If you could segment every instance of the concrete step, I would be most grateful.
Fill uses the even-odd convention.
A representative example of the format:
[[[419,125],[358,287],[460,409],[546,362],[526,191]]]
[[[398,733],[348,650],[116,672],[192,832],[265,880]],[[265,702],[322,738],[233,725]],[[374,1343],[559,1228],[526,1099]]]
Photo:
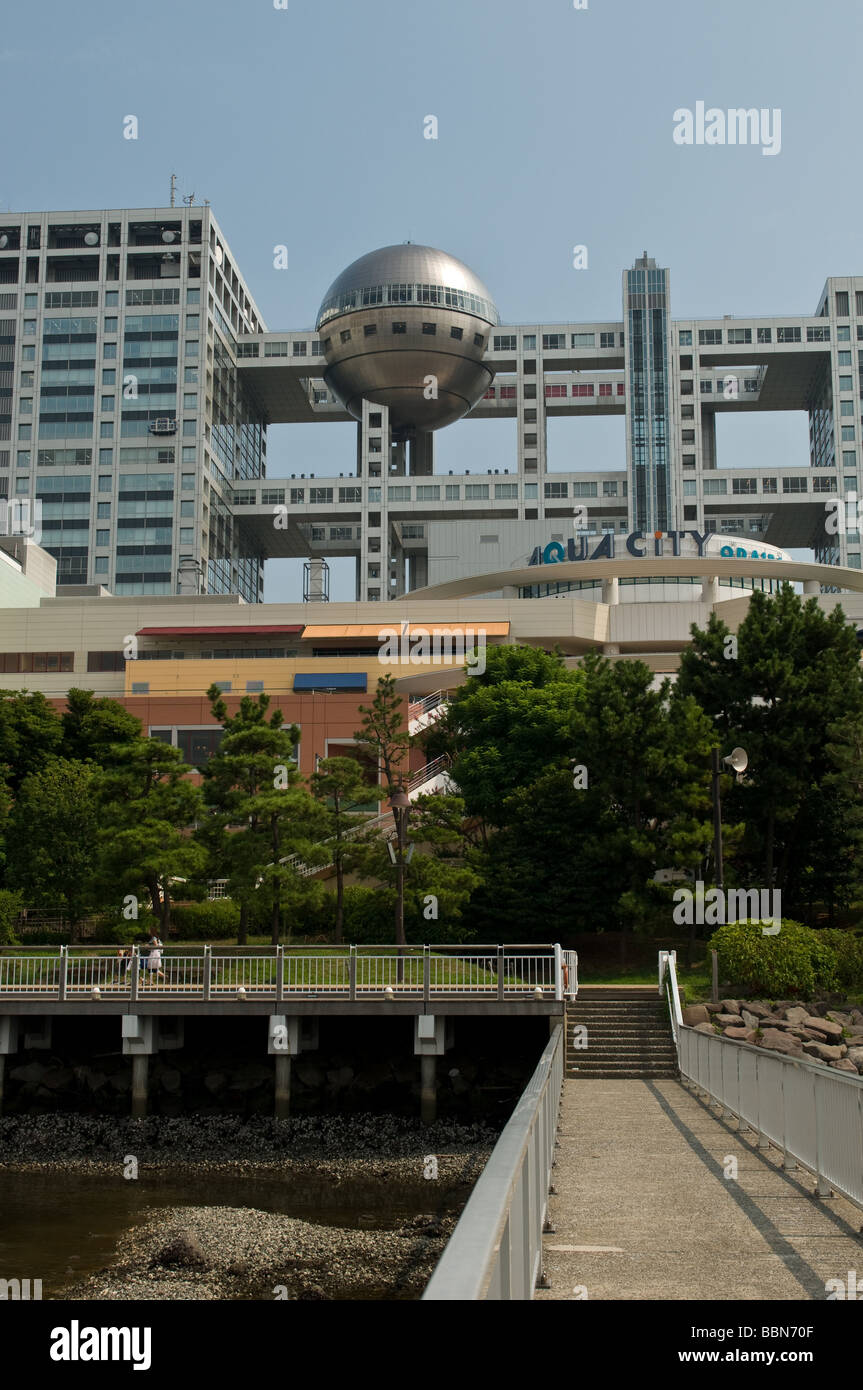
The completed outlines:
[[[624,1073],[614,1071],[600,1070],[588,1073],[565,1072],[565,1078],[575,1080],[619,1080],[642,1079],[647,1080],[678,1079],[680,1073],[675,1069],[655,1069],[648,1071],[628,1071]]]

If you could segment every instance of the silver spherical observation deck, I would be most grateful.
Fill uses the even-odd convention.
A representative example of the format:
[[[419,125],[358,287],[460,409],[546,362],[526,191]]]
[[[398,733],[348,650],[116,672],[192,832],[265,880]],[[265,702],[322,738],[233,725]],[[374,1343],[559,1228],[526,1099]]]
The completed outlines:
[[[323,379],[352,416],[361,419],[363,399],[389,408],[391,429],[402,435],[438,429],[463,417],[483,397],[495,374],[483,361],[491,330],[501,319],[485,285],[465,264],[446,253],[430,247],[406,243],[382,248],[357,259],[334,280],[321,305],[316,325],[328,366]]]

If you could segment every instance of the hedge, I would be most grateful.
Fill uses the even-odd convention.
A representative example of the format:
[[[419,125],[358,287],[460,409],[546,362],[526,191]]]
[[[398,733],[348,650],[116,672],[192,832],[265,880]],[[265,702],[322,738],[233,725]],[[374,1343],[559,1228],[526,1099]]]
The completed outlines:
[[[793,920],[782,919],[778,934],[765,935],[763,929],[768,923],[749,921],[723,924],[714,932],[708,944],[709,948],[717,950],[720,978],[725,984],[740,991],[772,998],[791,996],[810,997],[816,989],[831,990],[837,988],[839,971],[836,949],[824,939],[827,933],[813,930]]]

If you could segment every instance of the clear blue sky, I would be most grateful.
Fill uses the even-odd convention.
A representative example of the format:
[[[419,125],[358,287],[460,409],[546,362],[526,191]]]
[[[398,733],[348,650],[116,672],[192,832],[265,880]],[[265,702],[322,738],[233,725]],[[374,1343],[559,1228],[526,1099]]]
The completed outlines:
[[[373,247],[409,239],[445,248],[466,261],[488,284],[506,322],[618,317],[622,269],[645,249],[671,271],[672,316],[813,312],[825,277],[862,271],[859,117],[861,7],[858,0],[594,0],[578,12],[569,0],[289,0],[285,11],[268,0],[151,0],[144,8],[103,0],[78,5],[42,0],[5,8],[0,45],[0,77],[5,115],[0,211],[165,205],[173,171],[181,193],[209,199],[270,328],[310,328],[323,292],[341,268]],[[672,139],[674,110],[706,106],[781,108],[782,153],[766,158],[758,148],[679,146]],[[726,417],[720,435],[723,462],[776,464],[808,457],[803,415]],[[271,429],[269,473],[351,471],[353,426]],[[550,435],[551,467],[622,466],[620,421],[562,422]],[[438,468],[488,467],[513,458],[513,425],[463,423],[438,436]],[[299,598],[296,563],[274,561],[267,570],[267,599]],[[352,597],[344,562],[336,563],[333,597]],[[572,270],[572,246],[588,245],[589,270]],[[140,139],[125,141],[121,122],[130,113],[140,120]],[[273,269],[273,246],[289,247],[289,270]],[[423,139],[423,118],[438,116],[439,140]]]

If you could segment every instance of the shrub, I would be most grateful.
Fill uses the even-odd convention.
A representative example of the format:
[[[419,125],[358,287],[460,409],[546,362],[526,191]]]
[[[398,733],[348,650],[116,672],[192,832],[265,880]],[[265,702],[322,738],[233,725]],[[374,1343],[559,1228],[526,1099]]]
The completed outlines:
[[[15,945],[20,944],[15,931],[17,916],[21,906],[20,895],[9,890],[0,890],[0,945]]]
[[[818,941],[834,952],[837,964],[836,976],[838,987],[845,990],[854,990],[863,988],[863,938],[847,930],[835,929],[822,929],[817,932]]]
[[[723,924],[713,934],[707,946],[718,951],[720,979],[733,988],[770,998],[811,995],[817,986],[829,990],[837,984],[837,954],[823,938],[827,933],[815,931],[795,921],[782,919],[780,931],[774,935],[763,935],[764,923],[751,921]]]
[[[172,908],[171,914],[172,926],[181,941],[200,941],[204,942],[236,938],[239,926],[240,909],[238,903],[230,899],[218,899],[211,901],[178,905]]]

